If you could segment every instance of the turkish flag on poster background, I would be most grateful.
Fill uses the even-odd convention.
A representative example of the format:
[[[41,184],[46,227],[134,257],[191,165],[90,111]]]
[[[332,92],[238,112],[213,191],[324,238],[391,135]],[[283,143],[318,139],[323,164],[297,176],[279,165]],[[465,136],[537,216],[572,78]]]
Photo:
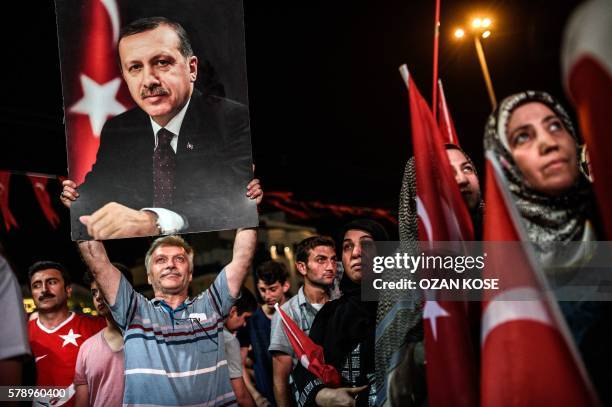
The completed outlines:
[[[470,216],[451,171],[450,165],[439,128],[427,103],[423,98],[404,64],[400,69],[409,93],[413,149],[415,158],[419,241],[464,241],[473,240],[473,228]],[[477,404],[477,371],[476,360],[474,356],[466,303],[461,301],[438,301],[431,299],[425,302],[423,313],[425,337],[426,368],[428,392],[428,402],[430,406],[473,406]]]
[[[597,401],[559,310],[556,302],[548,296],[544,290],[546,284],[543,275],[539,272],[528,242],[523,239],[518,216],[508,198],[509,192],[505,187],[500,167],[493,156],[489,154],[486,169],[486,207],[484,223],[485,251],[488,255],[483,278],[499,278],[501,291],[485,291],[482,320],[481,387],[481,406],[588,406],[597,405]],[[526,241],[524,246],[510,246],[499,243],[513,241]]]
[[[117,64],[116,47],[120,26],[119,9],[116,0],[87,0],[82,7],[82,31],[79,38],[82,44],[79,49],[80,55],[74,56],[73,61],[62,61],[62,63],[79,63],[79,69],[69,71],[74,73],[74,77],[64,78],[65,107],[68,155],[69,163],[69,178],[75,181],[77,185],[81,184],[95,161],[101,131],[105,121],[132,106],[133,102],[121,77]]]
[[[612,240],[612,166],[609,165],[612,160],[612,144],[610,140],[610,119],[612,115],[612,48],[609,43],[612,36],[612,3],[608,0],[587,1],[578,8],[571,18],[565,33],[563,48],[563,65],[565,85],[568,93],[574,102],[578,116],[580,128],[588,148],[594,177],[594,187],[600,213],[604,224],[606,236],[601,240]]]

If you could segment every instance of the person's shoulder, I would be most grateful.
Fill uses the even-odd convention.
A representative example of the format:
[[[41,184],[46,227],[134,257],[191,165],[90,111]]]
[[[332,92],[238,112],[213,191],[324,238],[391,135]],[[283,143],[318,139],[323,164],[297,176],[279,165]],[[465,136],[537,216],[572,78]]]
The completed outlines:
[[[81,352],[85,355],[87,355],[91,350],[96,348],[97,347],[100,340],[100,338],[103,334],[103,333],[102,329],[95,334],[86,339],[81,345],[79,351],[80,354]]]
[[[295,294],[281,306],[281,309],[287,313],[291,316],[293,315],[293,311],[295,308],[299,308],[299,298],[298,294]]]
[[[106,322],[104,318],[101,317],[75,313],[75,318],[74,322],[84,326],[89,327],[97,331],[102,328],[106,326]]]
[[[194,92],[191,103],[193,103],[195,109],[207,111],[215,115],[230,117],[248,117],[248,107],[244,104],[234,100],[214,95],[205,95],[199,92]]]
[[[38,318],[34,318],[34,319],[28,321],[28,326],[27,324],[28,330],[30,332],[34,331],[39,328],[38,327],[37,322]]]
[[[148,116],[143,110],[136,106],[130,109],[107,120],[104,126],[104,130],[109,130],[121,128],[132,125],[142,122],[146,123],[146,119],[148,119]]]

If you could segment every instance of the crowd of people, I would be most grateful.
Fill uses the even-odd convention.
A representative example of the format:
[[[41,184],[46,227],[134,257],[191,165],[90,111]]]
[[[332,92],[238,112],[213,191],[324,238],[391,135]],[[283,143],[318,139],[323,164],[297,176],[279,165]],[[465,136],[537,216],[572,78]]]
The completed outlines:
[[[145,219],[146,227],[139,234],[165,235],[152,242],[145,256],[146,277],[155,295],[150,299],[134,289],[131,273],[124,266],[111,262],[101,240],[78,241],[77,245],[87,270],[86,279],[98,317],[88,316],[69,311],[68,300],[72,293],[70,274],[62,264],[43,260],[29,267],[29,287],[38,313],[26,325],[18,287],[7,262],[0,257],[0,290],[3,309],[8,319],[3,323],[0,362],[3,383],[16,384],[24,357],[32,355],[37,386],[60,386],[66,394],[53,400],[37,400],[34,405],[95,406],[139,405],[154,406],[375,406],[418,406],[428,404],[425,377],[428,356],[424,341],[422,293],[382,292],[379,301],[362,301],[362,280],[376,250],[375,243],[390,239],[384,227],[372,219],[354,219],[342,227],[340,241],[319,234],[306,238],[295,246],[295,267],[304,284],[293,288],[285,264],[272,260],[256,265],[253,276],[258,299],[243,285],[253,266],[257,240],[256,228],[237,229],[231,261],[220,270],[209,287],[194,297],[188,296],[194,268],[194,250],[181,236],[170,234],[183,229],[167,226],[165,211],[120,209],[133,220],[110,219],[105,213],[82,216],[79,220],[92,237],[116,237],[112,226],[121,220],[122,226]],[[604,238],[592,190],[593,182],[598,182],[585,163],[581,139],[566,110],[548,93],[528,90],[503,98],[484,126],[484,149],[500,162],[515,207],[547,279],[554,283],[559,277],[557,245],[572,242],[588,242]],[[601,402],[612,404],[609,342],[612,338],[611,310],[606,302],[581,301],[559,301],[559,308]],[[445,144],[448,163],[473,224],[475,240],[482,240],[486,209],[478,173],[470,156],[456,144]],[[418,242],[419,214],[414,157],[407,162],[400,194],[399,233],[402,243]],[[340,385],[333,385],[318,374],[296,350],[293,337],[275,306],[279,306],[323,352],[319,361],[339,373]],[[562,258],[573,272],[590,260],[582,249],[571,253],[569,244]],[[174,41],[177,30],[164,19],[127,37],[160,30]],[[61,200],[68,208],[80,198],[75,182],[65,180]],[[246,196],[259,205],[264,194],[258,179],[247,184]],[[191,84],[195,79],[192,56],[184,61],[188,69],[176,73]],[[163,96],[157,84],[145,84],[152,98]],[[162,112],[167,124],[185,106]],[[176,59],[181,61],[181,52],[176,44]]]
[[[254,256],[257,231],[250,229],[237,230],[231,262],[222,269],[210,287],[192,299],[187,296],[193,272],[193,249],[180,236],[163,236],[154,241],[145,256],[146,275],[155,295],[151,300],[134,290],[129,270],[110,261],[100,241],[84,241],[77,243],[88,270],[87,280],[99,318],[69,312],[67,302],[71,294],[70,273],[59,263],[44,261],[33,264],[29,271],[30,287],[38,315],[28,322],[26,342],[12,347],[17,356],[31,352],[36,364],[36,386],[63,386],[67,395],[55,405],[230,405],[234,403],[245,406],[376,405],[381,387],[385,389],[384,401],[389,405],[418,405],[427,401],[424,373],[427,357],[423,344],[422,298],[383,298],[378,302],[361,301],[362,273],[375,250],[373,242],[389,240],[384,227],[372,220],[363,219],[350,222],[342,229],[343,239],[337,243],[330,237],[315,235],[300,242],[295,248],[295,268],[304,281],[292,297],[288,271],[282,263],[267,260],[255,269],[254,280],[260,302],[243,285]],[[566,111],[548,93],[529,91],[506,97],[486,123],[485,148],[498,156],[528,235],[545,269],[556,242],[597,240],[597,217],[591,192],[591,182],[581,171],[579,138]],[[601,352],[609,335],[607,303],[561,302],[561,310],[601,398],[608,401],[609,372]],[[446,144],[449,164],[476,229],[476,239],[481,239],[484,204],[476,168],[467,154],[458,145]],[[279,304],[300,329],[323,349],[325,363],[334,367],[341,376],[341,387],[331,387],[299,360],[274,304]],[[417,241],[417,216],[413,159],[407,163],[400,201],[400,236],[403,241]],[[256,179],[248,187],[249,197],[260,203],[263,193]],[[582,253],[567,257],[578,265]],[[387,318],[385,323],[377,334],[377,321]],[[395,303],[408,301],[409,305],[398,310]],[[546,275],[554,279],[555,268]]]

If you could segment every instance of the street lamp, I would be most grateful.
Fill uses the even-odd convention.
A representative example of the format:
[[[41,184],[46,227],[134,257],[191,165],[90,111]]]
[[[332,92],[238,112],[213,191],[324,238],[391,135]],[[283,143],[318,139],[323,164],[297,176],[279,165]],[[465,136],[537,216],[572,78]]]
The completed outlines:
[[[491,36],[491,32],[492,20],[488,17],[477,17],[472,20],[470,26],[471,27],[469,31],[472,35],[480,65],[482,70],[490,101],[493,110],[496,108],[497,104],[493,87],[480,38],[486,39]],[[465,36],[466,32],[463,28],[457,28],[454,33],[455,38],[461,39]]]

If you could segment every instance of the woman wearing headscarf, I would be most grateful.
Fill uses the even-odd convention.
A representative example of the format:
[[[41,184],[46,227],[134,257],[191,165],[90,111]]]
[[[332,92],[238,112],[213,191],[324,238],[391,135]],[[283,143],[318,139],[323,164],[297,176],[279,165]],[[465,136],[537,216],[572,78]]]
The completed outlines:
[[[376,374],[379,405],[392,406],[419,406],[426,403],[424,332],[422,320],[423,298],[419,291],[411,290],[405,291],[385,290],[380,293],[377,319],[376,352]],[[480,240],[484,207],[476,167],[467,153],[456,144],[444,144],[447,154],[463,199],[468,209],[474,228],[475,240]],[[419,254],[418,239],[416,173],[414,157],[411,157],[406,164],[401,187],[399,205],[399,230],[402,252]],[[406,270],[392,269],[386,272],[390,279],[398,280],[406,276]]]
[[[336,389],[326,388],[320,380],[299,363],[292,374],[299,392],[298,406],[316,405],[350,405],[354,402],[358,406],[374,406],[376,402],[376,391],[374,383],[374,340],[376,325],[376,302],[361,301],[361,289],[362,273],[367,268],[375,249],[374,242],[388,240],[388,236],[383,226],[373,220],[361,219],[347,223],[343,229],[343,239],[341,247],[344,272],[340,284],[341,297],[325,304],[314,319],[309,336],[316,343],[322,346],[324,351],[325,363],[334,366],[342,378],[342,388]]]
[[[493,153],[501,164],[516,206],[524,224],[528,238],[533,244],[547,279],[554,291],[576,278],[580,278],[580,268],[588,263],[592,254],[587,245],[572,245],[571,242],[586,242],[596,240],[598,222],[592,196],[590,181],[580,173],[580,155],[579,140],[569,116],[563,107],[546,92],[527,91],[512,95],[503,100],[487,121],[484,140],[485,150]],[[606,303],[587,301],[560,301],[560,307],[593,381],[603,400],[609,402],[610,367],[606,365],[612,362],[610,348],[610,314]]]

